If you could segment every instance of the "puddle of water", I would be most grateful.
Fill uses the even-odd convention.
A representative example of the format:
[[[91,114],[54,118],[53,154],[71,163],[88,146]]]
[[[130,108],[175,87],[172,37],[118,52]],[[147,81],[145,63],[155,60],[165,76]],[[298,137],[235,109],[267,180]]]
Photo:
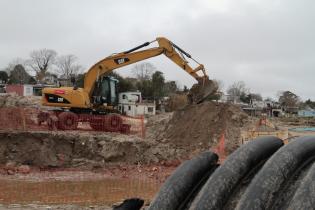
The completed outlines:
[[[315,127],[298,127],[296,128],[292,128],[288,130],[293,131],[301,132],[310,131],[315,132]]]
[[[124,199],[134,197],[139,197],[146,200],[151,200],[158,190],[160,186],[160,184],[156,182],[148,180],[144,181],[143,180],[113,179],[103,179],[105,180],[89,181],[58,181],[36,182],[23,181],[1,180],[0,183],[0,203],[5,204],[10,204],[14,203],[25,204],[33,203],[42,204],[66,204],[89,205],[98,205],[96,204],[109,205],[121,201]]]

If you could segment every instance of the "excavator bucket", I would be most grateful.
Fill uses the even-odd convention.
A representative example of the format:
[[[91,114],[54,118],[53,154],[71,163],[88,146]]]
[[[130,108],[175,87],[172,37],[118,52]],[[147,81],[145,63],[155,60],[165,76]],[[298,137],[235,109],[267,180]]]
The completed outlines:
[[[198,79],[198,83],[193,85],[188,94],[188,97],[191,104],[198,104],[202,102],[209,97],[213,95],[217,92],[218,86],[216,82],[212,80],[209,80],[208,77],[202,77]]]

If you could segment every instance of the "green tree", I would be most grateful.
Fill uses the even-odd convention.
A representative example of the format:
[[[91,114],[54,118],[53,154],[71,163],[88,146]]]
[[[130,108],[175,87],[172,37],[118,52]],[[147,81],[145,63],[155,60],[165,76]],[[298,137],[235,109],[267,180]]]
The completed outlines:
[[[7,83],[8,79],[8,75],[6,71],[0,71],[0,83]]]
[[[185,85],[184,84],[183,92],[186,93],[189,91],[188,87]]]
[[[83,88],[84,86],[84,81],[85,73],[83,74],[78,74],[76,77],[76,87],[78,87]]]
[[[153,95],[152,80],[141,80],[139,81],[138,81],[136,85],[138,91],[139,90],[142,94],[142,96],[143,98],[152,99]]]
[[[115,72],[112,72],[108,75],[111,76],[117,79],[118,81],[118,92],[120,92],[135,91],[136,89],[136,88],[134,84],[129,78],[125,78],[120,75],[119,74]]]
[[[26,62],[26,61],[21,58],[16,58],[12,60],[11,60],[9,64],[8,62],[8,64],[4,69],[4,71],[8,73],[9,76],[10,72],[14,70],[15,66],[20,64],[21,65],[25,66]]]
[[[250,95],[252,100],[261,101],[263,100],[261,94],[257,93],[250,93]]]
[[[17,65],[16,65],[12,71],[11,71],[8,82],[10,84],[36,84],[36,83],[35,79],[28,74],[25,69],[23,65],[19,64]]]
[[[249,104],[251,102],[252,98],[251,99],[251,94],[247,94],[243,92],[242,92],[240,96],[240,101],[244,103],[248,103]]]
[[[313,109],[315,109],[315,101],[313,101],[310,99],[309,99],[305,101],[304,104],[305,105]]]
[[[165,80],[163,73],[159,71],[157,71],[153,73],[152,78],[152,84],[153,98],[155,99],[159,99],[164,96],[164,92]]]
[[[286,107],[298,107],[299,105],[300,100],[299,96],[298,96],[294,93],[290,91],[284,91],[280,94],[279,98],[279,102],[281,106]]]
[[[169,81],[165,83],[165,95],[168,96],[172,94],[177,92],[178,88],[176,82],[174,81]],[[188,93],[188,88],[187,91]]]

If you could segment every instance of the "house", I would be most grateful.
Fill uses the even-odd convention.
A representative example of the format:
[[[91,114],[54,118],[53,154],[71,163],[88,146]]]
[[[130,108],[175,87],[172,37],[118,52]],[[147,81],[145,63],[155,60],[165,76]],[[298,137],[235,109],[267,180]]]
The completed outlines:
[[[225,103],[227,102],[228,103],[232,103],[236,104],[240,102],[240,97],[238,96],[228,95],[222,94],[219,100],[217,101]]]
[[[45,84],[50,85],[58,85],[58,79],[57,75],[49,73],[47,73],[47,74],[44,78],[43,80]]]
[[[137,91],[135,92],[125,92],[119,93],[118,106],[118,110],[123,114],[130,116],[153,115],[157,114],[156,113],[156,108],[155,103],[151,103],[143,101],[141,96],[141,92]]]
[[[33,85],[29,85],[25,84],[24,85],[16,84],[8,84],[7,86],[6,84],[5,90],[6,88],[6,93],[14,93],[20,96],[32,96],[33,94]]]

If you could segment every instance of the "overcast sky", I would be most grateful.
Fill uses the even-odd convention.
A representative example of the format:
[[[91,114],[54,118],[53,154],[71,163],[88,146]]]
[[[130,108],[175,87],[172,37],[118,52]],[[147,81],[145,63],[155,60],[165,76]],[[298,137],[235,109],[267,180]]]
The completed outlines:
[[[221,80],[226,88],[234,82],[242,79],[253,93],[259,92],[265,97],[269,96],[275,98],[278,90],[291,90],[304,99],[310,98],[315,100],[314,80],[315,76],[315,0],[309,0],[154,0],[119,0],[0,0],[0,69],[5,67],[11,60],[17,57],[26,59],[31,51],[35,49],[46,48],[54,49],[59,54],[75,54],[86,70],[99,60],[113,53],[129,49],[146,41],[150,41],[159,36],[165,36],[187,51],[196,59],[205,65],[210,78]],[[179,68],[164,56],[160,56],[149,60],[159,70],[164,72],[167,80],[176,80],[182,85],[191,86],[195,81],[189,75]],[[128,75],[132,66],[116,71],[124,75]]]

